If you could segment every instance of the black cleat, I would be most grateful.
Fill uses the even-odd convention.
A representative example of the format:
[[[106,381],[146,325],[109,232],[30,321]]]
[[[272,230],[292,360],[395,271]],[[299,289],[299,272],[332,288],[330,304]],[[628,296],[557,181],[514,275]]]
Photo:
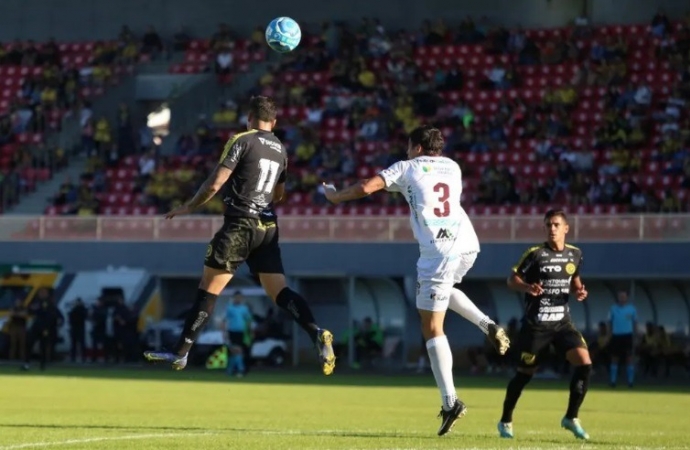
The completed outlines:
[[[455,423],[458,419],[462,417],[466,414],[467,408],[464,403],[457,399],[453,407],[453,408],[447,411],[442,409],[438,417],[440,417],[442,421],[440,427],[438,431],[438,435],[442,436],[446,434],[451,431]]]

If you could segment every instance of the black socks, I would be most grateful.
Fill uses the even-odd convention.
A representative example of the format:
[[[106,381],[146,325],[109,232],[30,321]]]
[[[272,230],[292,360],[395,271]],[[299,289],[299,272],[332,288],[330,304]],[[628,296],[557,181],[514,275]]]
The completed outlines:
[[[188,313],[186,318],[181,336],[175,348],[175,353],[179,356],[184,356],[189,352],[194,342],[204,327],[210,319],[218,296],[207,292],[201,289],[198,289],[193,307]]]
[[[525,386],[530,382],[532,375],[518,372],[511,380],[508,385],[504,402],[503,410],[503,414],[501,418],[502,423],[512,423],[512,415],[518,400]]]
[[[570,394],[566,416],[567,419],[574,419],[578,417],[580,407],[587,393],[592,366],[590,365],[584,365],[575,367],[570,386]]]
[[[276,301],[277,306],[286,311],[292,316],[293,320],[299,324],[309,335],[313,342],[316,342],[317,336],[317,327],[312,313],[306,301],[301,295],[287,287],[278,294]]]

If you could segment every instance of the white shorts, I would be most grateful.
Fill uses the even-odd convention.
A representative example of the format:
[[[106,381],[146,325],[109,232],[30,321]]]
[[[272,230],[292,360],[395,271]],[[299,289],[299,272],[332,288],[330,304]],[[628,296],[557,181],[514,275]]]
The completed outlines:
[[[454,284],[461,282],[463,278],[472,267],[477,257],[477,252],[459,255],[461,256],[453,258],[419,258],[417,268],[418,275],[417,286],[416,305],[417,309],[432,311],[447,311],[449,303],[449,297]]]

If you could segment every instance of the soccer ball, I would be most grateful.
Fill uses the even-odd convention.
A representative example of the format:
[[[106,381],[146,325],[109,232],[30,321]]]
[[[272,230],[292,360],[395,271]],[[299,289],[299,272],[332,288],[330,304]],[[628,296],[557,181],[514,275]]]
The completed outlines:
[[[266,29],[265,36],[268,46],[275,51],[281,53],[286,53],[294,50],[299,45],[301,38],[301,30],[297,22],[288,17],[278,17],[270,22]]]

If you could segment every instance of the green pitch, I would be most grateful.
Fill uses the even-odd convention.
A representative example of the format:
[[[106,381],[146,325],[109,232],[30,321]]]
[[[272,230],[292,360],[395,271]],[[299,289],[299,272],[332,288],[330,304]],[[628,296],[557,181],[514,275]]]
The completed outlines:
[[[459,394],[469,407],[468,413],[447,437],[437,438],[439,399],[431,376],[373,376],[336,374],[330,378],[280,371],[251,375],[242,380],[228,378],[223,373],[192,370],[181,372],[154,370],[54,369],[46,373],[19,373],[13,368],[3,368],[0,372],[0,450],[44,448],[95,449],[267,449],[325,450],[330,449],[469,449],[474,448],[569,449],[678,449],[690,447],[687,429],[690,400],[687,388],[629,389],[621,387],[616,391],[594,386],[581,411],[581,418],[592,439],[584,445],[559,426],[567,400],[567,381],[535,382],[527,388],[515,412],[515,440],[499,440],[495,428],[500,412],[507,378],[456,378]]]

